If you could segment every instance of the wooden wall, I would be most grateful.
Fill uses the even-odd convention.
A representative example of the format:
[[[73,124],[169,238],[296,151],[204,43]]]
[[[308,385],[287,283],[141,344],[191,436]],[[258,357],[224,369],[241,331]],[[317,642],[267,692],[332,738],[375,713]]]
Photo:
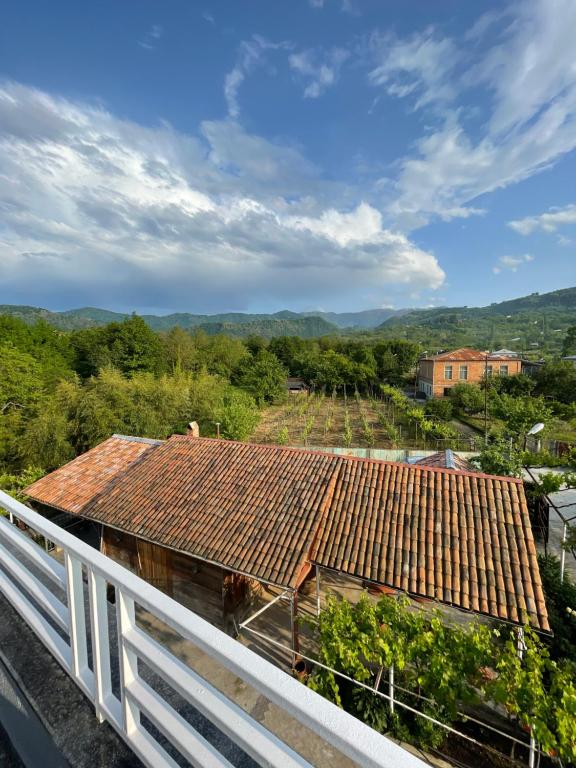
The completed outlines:
[[[255,597],[261,588],[258,582],[241,575],[229,572],[216,565],[209,564],[186,555],[104,526],[101,544],[101,551],[174,598],[193,611],[217,626],[230,630],[233,616],[240,622],[247,615]]]

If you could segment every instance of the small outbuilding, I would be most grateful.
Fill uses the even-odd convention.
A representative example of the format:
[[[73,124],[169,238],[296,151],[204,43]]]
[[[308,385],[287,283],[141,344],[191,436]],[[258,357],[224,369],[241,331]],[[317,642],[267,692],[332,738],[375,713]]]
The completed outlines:
[[[289,395],[308,395],[310,391],[310,388],[306,382],[302,378],[296,377],[288,377],[286,380],[286,389]]]
[[[100,526],[100,549],[213,622],[228,628],[244,620],[262,583],[280,589],[291,603],[294,628],[299,590],[305,581],[326,571],[514,623],[531,622],[539,631],[550,629],[522,480],[451,468],[363,459],[307,450],[177,435],[161,442],[117,435],[28,487],[25,493],[44,508],[79,516]]]

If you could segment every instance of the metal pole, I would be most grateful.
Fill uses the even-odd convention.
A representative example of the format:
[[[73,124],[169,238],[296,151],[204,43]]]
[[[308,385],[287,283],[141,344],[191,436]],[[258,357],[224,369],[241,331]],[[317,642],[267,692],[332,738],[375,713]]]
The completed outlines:
[[[395,710],[394,693],[394,665],[391,665],[389,669],[389,699],[390,711],[393,715]]]
[[[565,545],[567,538],[567,523],[565,522],[563,527],[562,546],[560,568],[560,580],[562,584],[564,579],[565,562],[566,552]]]
[[[530,730],[530,738],[529,761],[529,768],[535,768],[536,747],[536,743],[532,727]]]
[[[320,571],[318,566],[316,566],[316,614],[318,618],[321,611],[321,605],[320,582]]]

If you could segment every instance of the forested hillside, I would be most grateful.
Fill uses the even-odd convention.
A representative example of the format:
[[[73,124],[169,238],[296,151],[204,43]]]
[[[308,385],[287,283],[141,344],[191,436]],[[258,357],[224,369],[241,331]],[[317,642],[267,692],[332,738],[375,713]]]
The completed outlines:
[[[377,333],[388,338],[409,338],[420,343],[429,350],[465,346],[473,346],[490,349],[509,348],[521,352],[556,352],[560,350],[565,333],[576,321],[576,287],[544,294],[537,294],[480,308],[461,307],[414,310],[401,316],[388,319],[377,329]]]

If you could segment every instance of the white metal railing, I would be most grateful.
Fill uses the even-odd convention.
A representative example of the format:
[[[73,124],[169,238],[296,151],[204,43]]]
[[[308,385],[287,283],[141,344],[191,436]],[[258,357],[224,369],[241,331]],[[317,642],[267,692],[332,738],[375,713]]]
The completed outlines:
[[[135,606],[139,605],[294,718],[356,763],[373,768],[417,768],[425,765],[421,760],[360,722],[112,560],[49,521],[0,490],[0,507],[64,550],[63,566],[5,518],[0,516],[0,590],[93,703],[98,719],[108,721],[145,764],[155,768],[176,768],[177,764],[142,721],[142,714],[192,766],[228,767],[231,763],[143,679],[138,670],[141,661],[260,765],[290,768],[309,766],[307,761],[179,659],[136,623]],[[113,691],[112,683],[107,584],[116,589],[116,629],[120,675],[119,697]],[[65,598],[61,600],[46,584],[51,584]],[[88,592],[83,581],[87,575]]]

